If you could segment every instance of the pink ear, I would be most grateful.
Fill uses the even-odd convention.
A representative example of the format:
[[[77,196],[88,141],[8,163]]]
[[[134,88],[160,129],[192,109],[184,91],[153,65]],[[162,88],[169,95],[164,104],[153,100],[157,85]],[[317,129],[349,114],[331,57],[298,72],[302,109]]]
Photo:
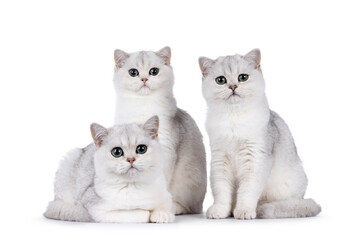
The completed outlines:
[[[165,65],[170,65],[171,54],[171,50],[170,47],[165,47],[161,49],[155,54],[157,55],[163,60]]]
[[[129,56],[130,55],[125,52],[121,50],[117,49],[114,52],[114,57],[115,63],[117,68],[121,68],[123,65],[125,61]]]
[[[96,123],[94,123],[90,126],[92,137],[96,146],[99,147],[101,146],[105,138],[108,134],[108,130],[104,127]]]
[[[205,57],[200,57],[198,61],[199,61],[199,65],[202,72],[203,76],[206,76],[209,72],[209,71],[213,66],[215,63],[215,61],[209,58]]]
[[[261,54],[259,49],[254,49],[252,50],[243,57],[247,60],[247,61],[252,62],[255,64],[255,68],[259,68],[260,66],[261,58]]]
[[[159,117],[155,115],[156,116],[154,116],[147,120],[143,126],[143,128],[153,139],[157,138],[158,134],[159,124]]]

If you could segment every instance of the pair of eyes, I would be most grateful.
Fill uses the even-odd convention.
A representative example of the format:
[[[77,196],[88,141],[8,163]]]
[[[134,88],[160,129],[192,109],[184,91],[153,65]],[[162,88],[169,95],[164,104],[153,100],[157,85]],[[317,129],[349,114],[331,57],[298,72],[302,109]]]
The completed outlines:
[[[128,74],[132,77],[135,77],[139,75],[139,71],[137,69],[133,68],[131,68],[128,72],[130,73]],[[156,76],[159,72],[159,68],[152,68],[149,70],[149,74],[153,76]]]
[[[215,79],[215,80],[217,84],[222,85],[226,83],[227,83],[227,79],[223,76],[220,76]],[[238,81],[240,82],[244,82],[248,80],[249,76],[248,74],[240,74],[238,77]]]
[[[114,147],[111,151],[112,156],[116,158],[118,158],[124,155],[124,152],[121,147]],[[143,144],[141,144],[136,147],[136,153],[139,154],[143,154],[147,152],[147,146]]]

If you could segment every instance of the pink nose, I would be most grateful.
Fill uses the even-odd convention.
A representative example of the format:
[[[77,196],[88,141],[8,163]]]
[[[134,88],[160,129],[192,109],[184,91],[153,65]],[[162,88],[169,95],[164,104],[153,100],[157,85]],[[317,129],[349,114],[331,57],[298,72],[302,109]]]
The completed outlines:
[[[127,158],[127,162],[129,162],[132,166],[133,162],[135,162],[135,158],[133,157],[131,158]]]
[[[233,90],[234,92],[237,87],[236,85],[231,85],[229,88]]]
[[[145,78],[140,79],[145,83],[145,82],[149,79]]]

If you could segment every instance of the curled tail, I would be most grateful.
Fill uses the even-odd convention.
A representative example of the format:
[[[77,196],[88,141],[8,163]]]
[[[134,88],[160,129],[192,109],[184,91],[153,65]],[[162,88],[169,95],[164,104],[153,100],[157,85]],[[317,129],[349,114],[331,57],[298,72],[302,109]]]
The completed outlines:
[[[274,218],[291,218],[310,217],[318,215],[321,211],[321,206],[316,203],[313,199],[287,199],[289,200],[284,200],[271,202],[262,204],[259,205],[257,209],[257,217],[265,219]]]

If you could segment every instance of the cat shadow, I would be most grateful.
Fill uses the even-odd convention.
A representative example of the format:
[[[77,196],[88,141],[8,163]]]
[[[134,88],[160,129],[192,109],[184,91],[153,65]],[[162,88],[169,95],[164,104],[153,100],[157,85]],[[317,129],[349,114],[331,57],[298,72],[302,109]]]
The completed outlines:
[[[185,223],[198,222],[196,223],[202,222],[215,221],[230,221],[234,220],[233,218],[221,219],[207,219],[205,213],[200,213],[202,214],[194,214],[180,215],[176,215],[175,219],[175,223]]]
[[[204,213],[200,213],[202,214],[192,214],[180,215],[176,215],[175,220],[176,223],[179,223],[193,221],[198,221],[204,219],[205,221],[206,217]]]

